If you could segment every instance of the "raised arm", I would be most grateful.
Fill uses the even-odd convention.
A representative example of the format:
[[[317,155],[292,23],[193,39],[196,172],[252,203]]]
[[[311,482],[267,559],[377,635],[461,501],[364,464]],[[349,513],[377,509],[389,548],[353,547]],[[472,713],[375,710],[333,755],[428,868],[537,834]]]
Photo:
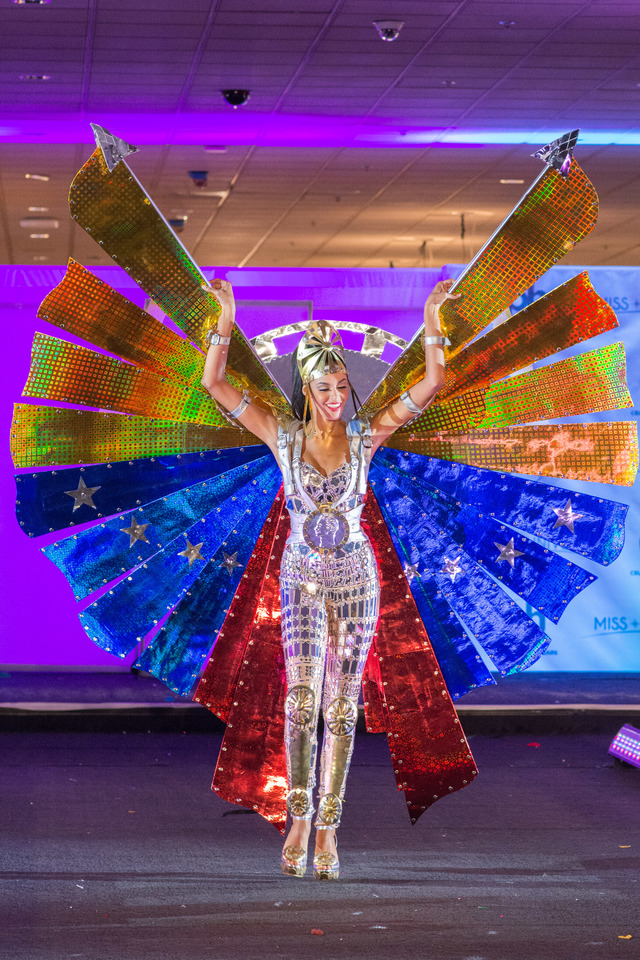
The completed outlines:
[[[229,344],[235,320],[235,301],[231,283],[215,278],[205,289],[216,297],[221,307],[221,312],[217,326],[217,335],[212,336],[201,381],[202,385],[217,402],[227,411],[229,416],[237,420],[248,430],[269,446],[275,455],[277,448],[277,420],[271,413],[251,402],[246,393],[242,393],[228,382],[225,375]]]
[[[373,418],[371,424],[374,451],[390,436],[398,429],[413,419],[428,406],[438,392],[444,385],[444,338],[440,327],[439,308],[446,299],[457,299],[459,295],[449,293],[454,281],[450,279],[438,282],[427,298],[424,309],[425,376],[400,398],[378,412]]]

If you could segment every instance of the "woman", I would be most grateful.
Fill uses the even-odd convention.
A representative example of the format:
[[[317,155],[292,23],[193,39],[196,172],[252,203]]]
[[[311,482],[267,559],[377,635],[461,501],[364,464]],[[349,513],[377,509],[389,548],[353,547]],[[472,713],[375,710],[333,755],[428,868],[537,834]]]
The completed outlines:
[[[296,419],[284,424],[228,383],[225,376],[228,347],[236,313],[231,283],[214,278],[207,290],[215,295],[222,308],[216,331],[212,336],[201,383],[229,414],[270,447],[281,468],[292,528],[284,553],[280,577],[283,643],[287,680],[285,707],[285,741],[288,781],[287,809],[293,820],[282,852],[282,871],[300,877],[306,872],[308,839],[314,810],[312,796],[315,779],[318,714],[322,705],[324,723],[313,876],[319,879],[338,879],[339,871],[335,832],[339,824],[347,774],[353,746],[361,679],[378,618],[379,584],[375,556],[360,524],[370,458],[376,450],[393,432],[421,413],[444,383],[444,343],[439,321],[439,307],[451,294],[452,280],[440,281],[426,300],[424,312],[425,376],[400,398],[376,414],[370,423],[354,419],[347,423],[341,418],[351,390],[338,336],[328,322],[311,323],[294,355],[292,408]]]

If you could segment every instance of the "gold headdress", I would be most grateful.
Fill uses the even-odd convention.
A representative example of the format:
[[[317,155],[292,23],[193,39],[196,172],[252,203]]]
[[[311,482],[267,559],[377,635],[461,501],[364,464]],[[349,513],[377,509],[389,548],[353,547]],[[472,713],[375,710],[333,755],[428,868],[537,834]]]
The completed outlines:
[[[325,374],[343,372],[347,370],[343,354],[343,346],[340,336],[333,326],[326,320],[311,322],[298,346],[296,355],[298,368],[303,384],[307,384]]]
[[[348,373],[343,353],[343,345],[340,335],[328,321],[322,320],[310,323],[296,351],[296,360],[302,383],[306,386],[312,381],[327,374],[338,373]],[[316,432],[315,415],[309,390],[305,390],[305,399],[303,417],[304,430],[307,436],[314,436]],[[311,422],[307,422],[307,410],[311,411]]]

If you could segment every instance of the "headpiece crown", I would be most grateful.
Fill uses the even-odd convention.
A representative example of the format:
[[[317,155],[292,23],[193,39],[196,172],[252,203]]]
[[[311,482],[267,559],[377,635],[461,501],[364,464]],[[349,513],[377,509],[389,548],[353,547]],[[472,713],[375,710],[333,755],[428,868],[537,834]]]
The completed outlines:
[[[311,322],[298,346],[296,354],[298,369],[304,385],[328,373],[346,372],[346,365],[343,353],[343,346],[340,336],[333,326],[326,320]]]
[[[299,344],[296,356],[298,363],[298,368],[303,383],[308,383],[328,373],[346,373],[347,367],[344,358],[342,341],[338,332],[327,320],[314,320],[307,328],[306,332]]]

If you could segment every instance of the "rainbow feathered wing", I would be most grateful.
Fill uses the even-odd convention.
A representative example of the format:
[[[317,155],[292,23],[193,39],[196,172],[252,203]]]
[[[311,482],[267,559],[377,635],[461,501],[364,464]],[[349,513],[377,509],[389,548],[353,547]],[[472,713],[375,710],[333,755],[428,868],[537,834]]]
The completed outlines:
[[[136,306],[74,261],[37,314],[75,339],[36,333],[25,402],[16,405],[10,443],[17,469],[17,519],[30,537],[60,531],[59,540],[43,549],[73,586],[83,625],[96,644],[122,658],[139,649],[138,666],[161,679],[174,691],[202,703],[228,723],[213,785],[221,796],[254,809],[283,829],[286,785],[283,743],[283,667],[279,622],[278,571],[289,523],[278,468],[267,448],[224,416],[201,387],[205,337],[220,308],[202,288],[204,277],[123,161],[131,148],[95,127],[99,146],[71,184],[71,214],[171,319],[182,335]],[[618,325],[613,313],[582,273],[498,325],[493,322],[514,300],[593,227],[598,211],[594,189],[567,149],[560,159],[548,151],[546,168],[455,285],[462,297],[445,305],[442,319],[450,339],[445,387],[435,403],[378,451],[372,463],[365,518],[380,564],[383,612],[363,683],[368,728],[387,732],[399,790],[403,790],[412,822],[435,800],[471,782],[477,771],[452,703],[472,687],[494,682],[479,647],[502,675],[524,669],[543,653],[549,641],[527,609],[556,623],[569,601],[594,580],[579,557],[609,565],[622,549],[626,506],[544,482],[557,477],[630,485],[637,469],[637,430],[631,421],[560,423],[563,418],[629,407],[623,346],[615,344],[576,353],[576,346]],[[228,379],[275,413],[289,414],[289,401],[237,326],[229,350]],[[423,376],[422,350],[418,335],[367,398],[361,413],[371,415]],[[574,355],[555,362],[552,355],[570,347]]]

